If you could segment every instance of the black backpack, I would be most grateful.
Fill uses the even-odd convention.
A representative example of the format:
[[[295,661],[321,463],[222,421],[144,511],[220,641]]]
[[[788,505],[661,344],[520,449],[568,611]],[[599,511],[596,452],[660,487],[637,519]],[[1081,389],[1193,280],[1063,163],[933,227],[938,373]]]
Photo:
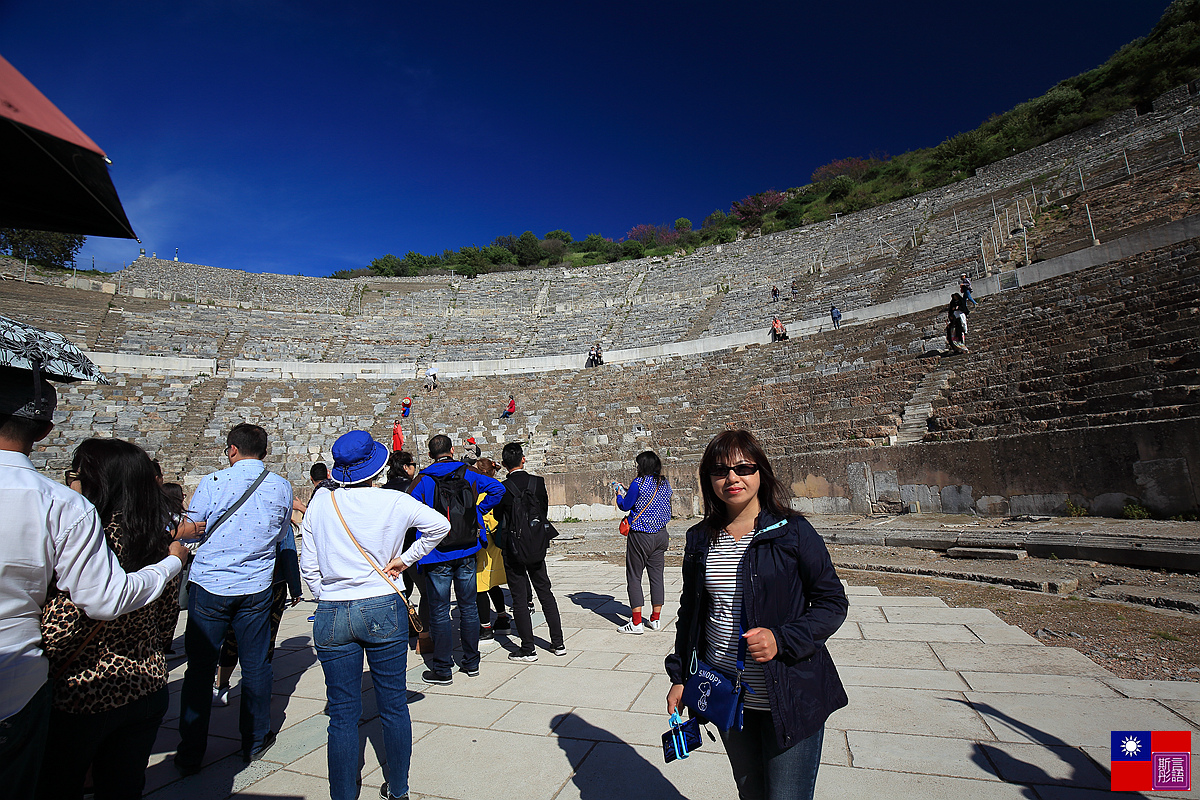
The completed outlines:
[[[524,490],[519,490],[511,483],[505,483],[506,492],[510,493],[512,500],[504,520],[503,553],[516,564],[527,566],[536,564],[544,560],[549,544],[549,539],[546,522],[540,518],[540,508],[536,507],[535,495],[532,490],[534,478],[532,475]]]
[[[434,482],[432,508],[448,518],[451,530],[435,549],[446,552],[470,548],[477,544],[480,529],[476,510],[477,490],[465,477],[467,466],[464,464],[452,472],[442,476],[425,473]],[[414,488],[418,482],[414,481]]]

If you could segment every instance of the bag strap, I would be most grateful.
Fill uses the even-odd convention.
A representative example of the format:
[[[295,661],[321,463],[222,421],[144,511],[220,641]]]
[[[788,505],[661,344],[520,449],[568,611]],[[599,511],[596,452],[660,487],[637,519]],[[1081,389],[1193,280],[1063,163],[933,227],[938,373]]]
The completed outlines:
[[[740,686],[745,663],[747,648],[744,635],[747,630],[747,619],[745,607],[746,600],[744,592],[740,608],[738,657],[736,664],[738,673],[735,685],[735,689]],[[773,530],[787,524],[788,520],[784,519],[773,524],[763,529],[753,531],[753,536]]]
[[[263,471],[236,502],[222,513],[212,525],[206,528],[205,539],[207,540],[209,536],[244,504],[265,479],[269,472],[265,466]]]
[[[81,644],[73,651],[66,661],[62,663],[51,678],[51,684],[56,683],[67,671],[70,666],[76,661],[83,651],[94,639],[105,625],[107,621],[99,621],[93,627]]]
[[[637,520],[653,503],[661,486],[662,478],[656,478],[656,486],[650,501],[643,508],[630,522],[631,529],[633,525]]]
[[[361,546],[347,524],[341,512],[336,499],[336,491],[331,491],[330,495],[336,513],[343,527],[356,547],[368,563],[381,578],[397,593],[404,603],[414,627],[418,633],[423,632],[423,627],[409,600],[398,586],[376,565],[375,561]]]

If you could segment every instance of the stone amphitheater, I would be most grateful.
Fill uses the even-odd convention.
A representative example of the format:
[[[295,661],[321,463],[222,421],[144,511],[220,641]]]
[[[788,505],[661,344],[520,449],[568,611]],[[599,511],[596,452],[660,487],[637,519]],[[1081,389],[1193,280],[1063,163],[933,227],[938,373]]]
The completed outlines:
[[[34,460],[51,474],[65,466],[77,442],[92,435],[132,438],[161,460],[166,474],[190,486],[222,464],[223,436],[239,420],[262,423],[272,437],[269,465],[302,487],[312,461],[326,459],[338,433],[363,427],[385,442],[405,396],[415,399],[405,428],[416,451],[436,432],[460,442],[472,435],[492,457],[507,440],[527,441],[531,467],[547,476],[556,517],[609,518],[609,480],[629,478],[635,453],[654,448],[669,466],[679,517],[699,512],[695,466],[706,441],[726,427],[748,427],[760,435],[803,512],[836,513],[913,509],[995,515],[1066,513],[1069,502],[1098,514],[1118,514],[1130,499],[1161,515],[1193,512],[1200,494],[1200,164],[1200,117],[1194,83],[1163,95],[1147,113],[1128,112],[981,170],[969,180],[835,220],[695,251],[687,256],[457,278],[339,280],[266,275],[143,257],[105,282],[28,283],[10,274],[0,284],[3,314],[70,336],[110,375],[112,383],[63,386],[56,430]],[[981,303],[970,318],[969,355],[944,352],[945,305],[962,272],[970,272]],[[789,325],[790,341],[769,344],[768,325],[776,313]],[[607,363],[585,370],[586,350],[599,340]],[[423,392],[421,375],[437,366],[441,388]],[[832,330],[826,313],[833,302],[845,312],[841,330]],[[519,410],[510,420],[496,420],[511,393]],[[782,302],[769,302],[772,284],[784,288]]]

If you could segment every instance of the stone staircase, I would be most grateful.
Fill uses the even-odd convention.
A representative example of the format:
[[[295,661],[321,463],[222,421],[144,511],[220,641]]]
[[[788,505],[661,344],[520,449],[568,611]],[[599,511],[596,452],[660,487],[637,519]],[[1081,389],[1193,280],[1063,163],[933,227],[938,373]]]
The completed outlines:
[[[722,298],[720,293],[714,293],[708,300],[704,308],[694,319],[689,329],[675,340],[676,342],[687,341],[701,338],[721,306]]]
[[[220,432],[220,441],[214,442],[211,433],[211,425],[218,402],[222,399],[228,387],[228,379],[221,377],[210,377],[201,380],[190,394],[188,404],[179,421],[171,430],[170,436],[158,452],[150,454],[159,459],[166,480],[180,480],[190,473],[206,474],[214,464],[213,458],[220,455],[220,442],[224,440],[225,431]],[[218,460],[214,465],[220,467],[227,466]]]
[[[912,397],[905,405],[902,415],[902,423],[897,432],[896,444],[906,444],[921,441],[928,430],[927,422],[933,411],[933,404],[942,397],[955,373],[949,369],[940,369],[927,374]]]

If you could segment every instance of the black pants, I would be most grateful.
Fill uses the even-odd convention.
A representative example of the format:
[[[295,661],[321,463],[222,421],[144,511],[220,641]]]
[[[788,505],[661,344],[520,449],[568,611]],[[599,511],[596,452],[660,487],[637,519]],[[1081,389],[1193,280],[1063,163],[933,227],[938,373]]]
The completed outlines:
[[[563,647],[564,639],[558,606],[552,591],[545,560],[529,566],[515,564],[506,556],[504,562],[513,605],[513,615],[521,642],[521,653],[527,655],[535,653],[532,620],[529,608],[531,589],[536,592],[549,628],[552,648]]]
[[[477,593],[477,605],[481,627],[488,627],[491,623],[491,608],[493,604],[498,615],[504,613],[504,600],[503,591],[500,586],[495,586],[485,592]]]
[[[4,796],[13,800],[31,800],[34,796],[47,739],[52,701],[52,684],[47,680],[21,710],[0,722],[0,783]]]
[[[135,800],[142,796],[147,766],[160,724],[168,708],[169,690],[165,687],[115,709],[93,714],[74,714],[52,710],[45,758],[38,787],[38,800],[77,800],[82,797],[87,770],[91,766],[96,800]]]

